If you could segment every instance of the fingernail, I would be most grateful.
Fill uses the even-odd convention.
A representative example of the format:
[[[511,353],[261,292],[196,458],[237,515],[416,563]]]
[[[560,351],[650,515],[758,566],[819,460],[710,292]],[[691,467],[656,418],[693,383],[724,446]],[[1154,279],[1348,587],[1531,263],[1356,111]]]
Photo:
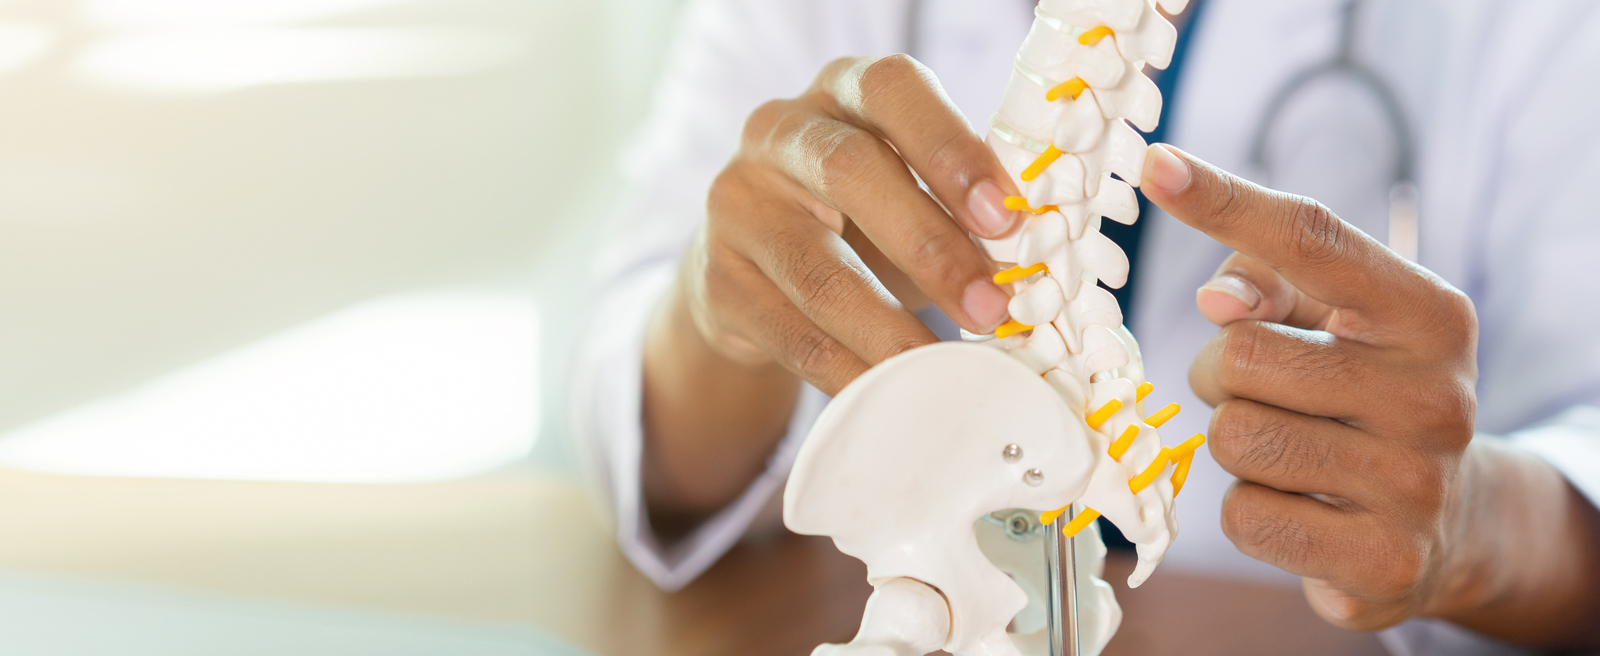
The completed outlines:
[[[980,236],[991,237],[999,237],[1010,230],[1016,218],[1016,212],[1005,208],[1006,195],[999,186],[985,179],[975,185],[969,193],[968,208],[976,223]]]
[[[1189,167],[1185,161],[1177,156],[1166,145],[1156,144],[1149,149],[1147,169],[1145,173],[1146,182],[1166,192],[1178,192],[1187,187],[1191,179]]]
[[[1221,275],[1213,278],[1200,288],[1202,291],[1207,290],[1219,292],[1234,298],[1246,306],[1249,310],[1254,311],[1262,301],[1262,295],[1254,285],[1243,279],[1233,275]]]
[[[988,334],[1005,322],[1008,316],[1008,305],[1010,298],[1002,289],[988,279],[973,281],[965,290],[962,305],[966,313],[975,322],[978,334]]]

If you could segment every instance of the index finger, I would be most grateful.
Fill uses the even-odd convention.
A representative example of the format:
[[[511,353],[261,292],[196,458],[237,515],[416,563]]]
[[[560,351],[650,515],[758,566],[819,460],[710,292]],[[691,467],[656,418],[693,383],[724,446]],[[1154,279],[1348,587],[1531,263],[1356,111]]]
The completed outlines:
[[[1427,279],[1409,263],[1314,200],[1267,189],[1219,169],[1169,145],[1151,145],[1146,161],[1142,190],[1151,201],[1180,220],[1269,267],[1310,297],[1334,307],[1360,311],[1388,321],[1403,321],[1432,300]]]

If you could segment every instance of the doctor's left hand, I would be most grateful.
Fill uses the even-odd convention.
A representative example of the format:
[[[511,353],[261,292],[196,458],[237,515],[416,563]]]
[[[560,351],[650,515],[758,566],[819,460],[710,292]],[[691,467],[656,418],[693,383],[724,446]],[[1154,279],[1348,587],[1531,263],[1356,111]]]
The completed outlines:
[[[1200,310],[1221,329],[1201,351],[1190,370],[1191,386],[1214,408],[1209,443],[1214,459],[1238,479],[1223,499],[1223,530],[1243,553],[1303,577],[1307,598],[1322,617],[1348,629],[1377,630],[1421,614],[1449,619],[1496,637],[1549,647],[1584,643],[1582,609],[1595,601],[1581,574],[1594,559],[1593,523],[1585,505],[1546,462],[1474,440],[1477,326],[1474,306],[1467,296],[1424,268],[1408,262],[1312,200],[1264,189],[1163,145],[1150,148],[1143,179],[1145,195],[1172,215],[1236,250],[1198,294]]]

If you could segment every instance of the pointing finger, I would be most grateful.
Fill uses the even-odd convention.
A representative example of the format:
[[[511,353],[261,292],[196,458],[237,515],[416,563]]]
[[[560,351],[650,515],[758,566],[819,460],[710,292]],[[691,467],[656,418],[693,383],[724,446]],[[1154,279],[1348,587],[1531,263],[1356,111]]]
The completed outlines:
[[[1426,314],[1437,301],[1432,279],[1314,200],[1266,189],[1221,170],[1167,145],[1154,145],[1148,153],[1142,189],[1150,200],[1182,221],[1272,269],[1305,294],[1328,305],[1365,315],[1366,319],[1415,328],[1410,318]]]

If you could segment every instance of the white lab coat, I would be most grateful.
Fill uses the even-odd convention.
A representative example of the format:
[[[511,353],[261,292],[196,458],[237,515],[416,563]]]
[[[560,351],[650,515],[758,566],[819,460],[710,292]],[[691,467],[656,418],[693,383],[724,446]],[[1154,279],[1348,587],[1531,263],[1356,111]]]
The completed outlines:
[[[1587,0],[1378,0],[1359,19],[1358,56],[1381,74],[1400,97],[1416,136],[1421,207],[1421,262],[1472,296],[1481,318],[1478,431],[1507,437],[1554,464],[1592,500],[1600,499],[1600,215],[1588,195],[1600,178],[1600,87],[1600,4]],[[641,337],[688,241],[701,224],[707,185],[735,149],[743,119],[764,100],[798,95],[827,61],[843,55],[880,55],[907,50],[910,0],[696,0],[689,3],[650,118],[625,155],[629,194],[618,233],[600,262],[589,338],[578,351],[573,386],[573,426],[616,521],[620,547],[638,568],[664,588],[676,589],[696,577],[771,509],[802,437],[827,398],[807,387],[786,437],[764,474],[733,504],[686,539],[668,546],[655,540],[640,505],[640,401]],[[1209,0],[1174,101],[1169,141],[1219,166],[1244,174],[1248,147],[1271,94],[1291,75],[1335,52],[1340,0]],[[1273,129],[1270,173],[1255,176],[1270,186],[1315,197],[1367,233],[1383,238],[1396,143],[1373,97],[1350,84],[1334,81],[1316,85],[1292,102]],[[1188,409],[1163,429],[1173,436],[1206,432],[1209,413],[1188,388],[1186,371],[1197,350],[1216,330],[1194,308],[1194,293],[1230,251],[1157,210],[1148,215],[1132,319],[1158,403],[1177,401]],[[1031,0],[925,0],[915,31],[916,56],[933,70],[972,124],[981,126],[998,105],[1015,52],[1031,22]],[[1288,575],[1239,554],[1218,528],[1221,495],[1232,479],[1201,449],[1178,511],[1182,533],[1163,566],[1241,577],[1286,579]],[[1409,642],[1389,636],[1396,653],[1463,653],[1462,639],[1492,652],[1492,646],[1442,627],[1412,627]]]

